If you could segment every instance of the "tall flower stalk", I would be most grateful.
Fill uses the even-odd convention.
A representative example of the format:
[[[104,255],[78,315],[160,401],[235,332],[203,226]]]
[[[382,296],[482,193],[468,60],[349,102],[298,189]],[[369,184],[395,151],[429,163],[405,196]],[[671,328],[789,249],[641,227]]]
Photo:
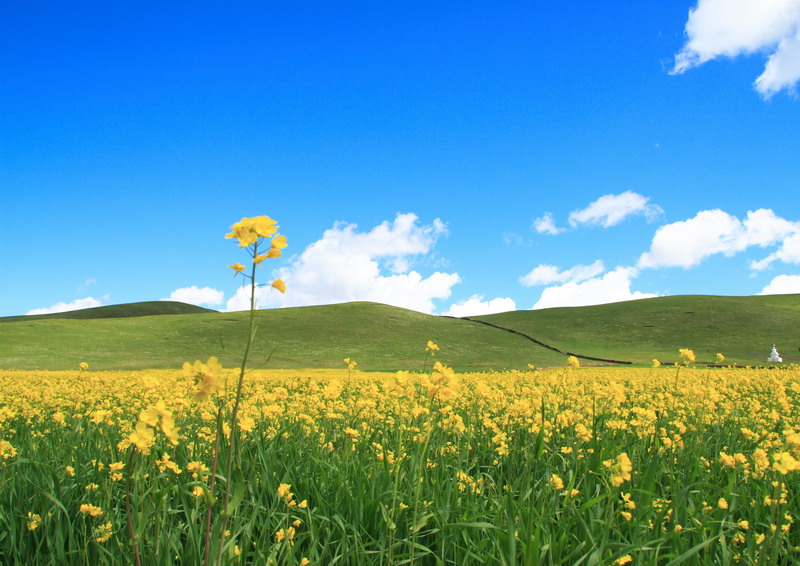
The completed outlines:
[[[226,238],[238,240],[239,246],[247,249],[252,260],[249,275],[245,273],[247,268],[243,264],[236,263],[230,266],[234,271],[249,280],[250,296],[249,321],[247,339],[240,367],[234,403],[230,416],[230,430],[228,440],[228,448],[225,471],[225,487],[222,503],[223,524],[220,533],[220,543],[218,547],[217,560],[221,558],[224,536],[233,511],[229,506],[231,502],[232,475],[237,448],[238,416],[242,398],[244,379],[250,352],[257,331],[256,316],[257,304],[256,295],[257,286],[256,269],[265,259],[282,257],[281,249],[287,246],[286,237],[277,233],[278,226],[276,221],[267,216],[260,216],[251,218],[245,218],[234,224]],[[272,282],[271,287],[282,293],[285,292],[285,285],[281,278]],[[206,565],[210,559],[209,537],[210,533],[210,522],[207,522],[206,545]],[[218,459],[219,443],[217,441],[214,454],[215,466]],[[218,437],[222,427],[218,425],[217,433]],[[264,252],[268,241],[269,249]]]

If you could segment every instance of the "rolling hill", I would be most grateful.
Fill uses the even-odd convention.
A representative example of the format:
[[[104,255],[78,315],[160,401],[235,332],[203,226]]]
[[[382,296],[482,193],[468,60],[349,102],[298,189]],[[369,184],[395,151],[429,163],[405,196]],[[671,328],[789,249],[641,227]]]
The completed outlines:
[[[259,325],[251,367],[294,368],[342,367],[345,356],[358,360],[360,370],[420,370],[425,358],[424,347],[432,339],[443,348],[437,358],[460,371],[523,369],[530,363],[540,366],[564,366],[567,354],[647,364],[655,357],[665,362],[676,361],[678,347],[694,348],[700,362],[713,362],[715,354],[722,351],[731,363],[763,365],[774,341],[787,363],[800,361],[800,295],[747,297],[673,296],[587,307],[519,311],[461,319],[428,315],[382,304],[359,302],[333,305],[264,310],[259,312]],[[97,370],[179,368],[183,362],[217,355],[225,367],[238,364],[247,332],[247,312],[224,313],[180,303],[158,301],[109,306],[57,314],[0,318],[0,369],[75,369],[82,360]],[[585,358],[583,363],[599,363]]]

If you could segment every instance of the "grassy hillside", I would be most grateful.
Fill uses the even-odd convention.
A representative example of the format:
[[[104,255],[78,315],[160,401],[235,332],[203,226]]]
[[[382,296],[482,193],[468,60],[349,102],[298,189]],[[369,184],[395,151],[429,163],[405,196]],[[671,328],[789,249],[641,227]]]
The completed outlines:
[[[518,311],[478,317],[474,319],[521,332],[550,346],[580,355],[649,364],[654,357],[664,362],[676,361],[679,347],[693,348],[700,362],[713,362],[717,352],[722,352],[731,363],[763,365],[774,341],[786,363],[800,363],[800,295],[749,297],[681,296],[649,299],[589,307]],[[252,365],[256,367],[288,368],[341,367],[343,357],[355,358],[363,370],[420,369],[427,340],[435,340],[443,349],[438,358],[459,370],[524,369],[529,362],[541,367],[565,365],[566,356],[537,345],[519,335],[472,321],[433,316],[385,305],[361,302],[335,305],[267,310],[259,312],[260,322]],[[49,315],[0,318],[0,369],[72,369],[85,360],[94,369],[178,368],[185,361],[217,355],[225,366],[238,365],[245,340],[248,313],[222,313],[180,303],[156,302],[113,306]]]
[[[213,310],[180,302],[170,301],[150,301],[117,305],[111,305],[50,314],[7,317],[0,318],[0,323],[53,319],[83,319],[116,318],[162,315],[208,313],[218,312]]]
[[[537,346],[521,337],[481,325],[460,320],[433,316],[375,303],[349,303],[338,305],[262,310],[251,366],[281,368],[342,367],[342,358],[350,357],[358,361],[360,370],[421,369],[426,341],[435,340],[442,350],[438,358],[459,370],[525,368],[529,362],[539,366],[565,365],[565,356]],[[70,318],[18,317],[0,320],[0,369],[74,369],[83,360],[94,369],[179,368],[184,361],[218,356],[225,367],[239,364],[247,330],[247,312],[233,313],[201,312],[200,313],[116,318]],[[137,305],[129,305],[128,312],[141,312]],[[268,365],[265,361],[271,352],[272,358]]]
[[[746,364],[764,364],[774,342],[785,362],[800,363],[800,294],[744,297],[694,296],[662,297],[587,307],[546,309],[534,311],[517,311],[474,318],[520,331],[552,346],[586,355],[648,363],[654,358],[664,361],[676,361],[678,348],[693,348],[700,362],[713,362],[716,352],[722,352],[729,361]]]

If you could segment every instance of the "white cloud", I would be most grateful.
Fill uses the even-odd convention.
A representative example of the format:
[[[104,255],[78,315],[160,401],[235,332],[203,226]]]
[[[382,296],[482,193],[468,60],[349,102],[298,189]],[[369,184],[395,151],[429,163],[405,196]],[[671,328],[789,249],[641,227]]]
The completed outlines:
[[[561,270],[556,266],[544,264],[541,264],[519,279],[521,284],[528,287],[536,285],[541,285],[559,282],[579,282],[597,276],[605,270],[602,260],[599,259],[589,265],[577,265],[569,269]]]
[[[754,87],[765,99],[784,89],[792,90],[800,78],[800,0],[699,0],[696,7],[690,10],[685,29],[687,40],[680,52],[675,57],[675,65],[671,73],[678,74],[714,59],[758,52],[770,53],[764,72],[755,80]]]
[[[385,221],[368,232],[358,232],[355,224],[337,223],[323,234],[322,238],[308,246],[299,256],[292,259],[289,266],[276,270],[274,276],[283,278],[287,286],[286,295],[275,292],[269,287],[259,289],[256,296],[259,306],[301,306],[354,301],[375,301],[429,313],[434,311],[434,300],[448,298],[451,294],[451,288],[461,280],[457,273],[436,272],[426,278],[409,267],[413,257],[429,254],[439,236],[446,234],[445,224],[437,219],[430,225],[419,225],[416,214],[398,214],[392,222]],[[249,287],[241,288],[227,303],[227,310],[243,310],[249,308]]]
[[[484,295],[473,295],[468,300],[453,304],[445,315],[456,317],[475,316],[505,312],[516,310],[516,305],[512,298],[496,298],[484,302]]]
[[[755,270],[762,270],[770,266],[774,261],[779,260],[791,264],[800,264],[800,227],[795,227],[797,231],[784,239],[779,249],[765,258],[751,263],[751,268]]]
[[[77,299],[68,303],[62,302],[56,303],[51,306],[46,308],[32,309],[24,314],[29,315],[47,314],[64,312],[89,308],[97,307],[102,305],[102,303],[90,296],[82,299]]]
[[[639,258],[638,268],[672,267],[677,266],[687,268],[696,266],[709,256],[720,253],[727,256],[731,256],[752,246],[766,247],[785,240],[800,230],[800,223],[791,222],[777,216],[772,210],[764,209],[748,212],[744,222],[720,209],[699,211],[693,218],[661,226],[654,235],[650,249]],[[758,268],[759,262],[755,262],[754,269]],[[785,257],[790,257],[790,252],[786,252]]]
[[[224,299],[224,292],[208,287],[199,288],[195,285],[190,287],[175,289],[169,297],[160,299],[163,301],[176,301],[200,306],[203,305],[219,305],[223,303]]]
[[[631,280],[638,275],[638,269],[631,267],[618,267],[602,276],[579,282],[568,282],[559,286],[549,287],[544,290],[533,309],[560,307],[586,306],[653,297],[658,296],[654,294],[631,291]]]
[[[533,221],[533,226],[537,233],[552,235],[557,235],[565,230],[557,227],[552,213],[546,212],[542,217],[538,218]]]
[[[650,199],[632,191],[626,191],[617,195],[610,194],[602,196],[583,209],[571,212],[569,216],[569,223],[573,228],[581,224],[598,225],[607,228],[618,224],[631,215],[644,215],[649,221],[664,212],[660,207],[649,203]]]
[[[758,295],[764,295],[787,294],[800,294],[800,275],[779,275],[772,279],[772,280]]]

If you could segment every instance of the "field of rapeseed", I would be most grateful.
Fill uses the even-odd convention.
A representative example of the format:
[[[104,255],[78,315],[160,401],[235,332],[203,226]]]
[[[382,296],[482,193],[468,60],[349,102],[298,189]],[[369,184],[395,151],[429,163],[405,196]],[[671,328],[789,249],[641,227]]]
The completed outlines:
[[[363,374],[349,357],[341,371],[247,371],[248,356],[257,328],[256,269],[266,259],[279,258],[287,245],[274,220],[264,216],[237,221],[228,235],[250,254],[249,267],[235,262],[231,267],[250,287],[249,333],[239,369],[223,369],[215,358],[184,364],[183,371],[92,372],[86,362],[73,372],[0,371],[0,564],[104,565],[233,564],[318,565],[473,564],[783,564],[800,558],[797,530],[800,457],[800,372],[796,370],[693,369],[694,352],[680,350],[685,366],[647,369],[586,368],[572,355],[563,369],[462,375],[438,361],[439,346],[429,341],[419,373]],[[277,278],[270,288],[284,293],[286,284]]]
[[[82,368],[72,372],[0,372],[0,564],[132,564],[202,564],[206,561],[230,564],[551,564],[788,563],[800,558],[797,521],[800,459],[800,370],[664,368],[640,369],[565,367],[560,369],[461,375],[433,361],[446,356],[439,351],[425,372],[382,374],[357,372],[352,361],[340,371],[249,371],[241,396],[235,445],[237,462],[229,477],[217,444],[231,429],[218,415],[235,404],[237,372],[207,362],[174,371],[101,373]],[[232,485],[226,504],[222,485]]]

